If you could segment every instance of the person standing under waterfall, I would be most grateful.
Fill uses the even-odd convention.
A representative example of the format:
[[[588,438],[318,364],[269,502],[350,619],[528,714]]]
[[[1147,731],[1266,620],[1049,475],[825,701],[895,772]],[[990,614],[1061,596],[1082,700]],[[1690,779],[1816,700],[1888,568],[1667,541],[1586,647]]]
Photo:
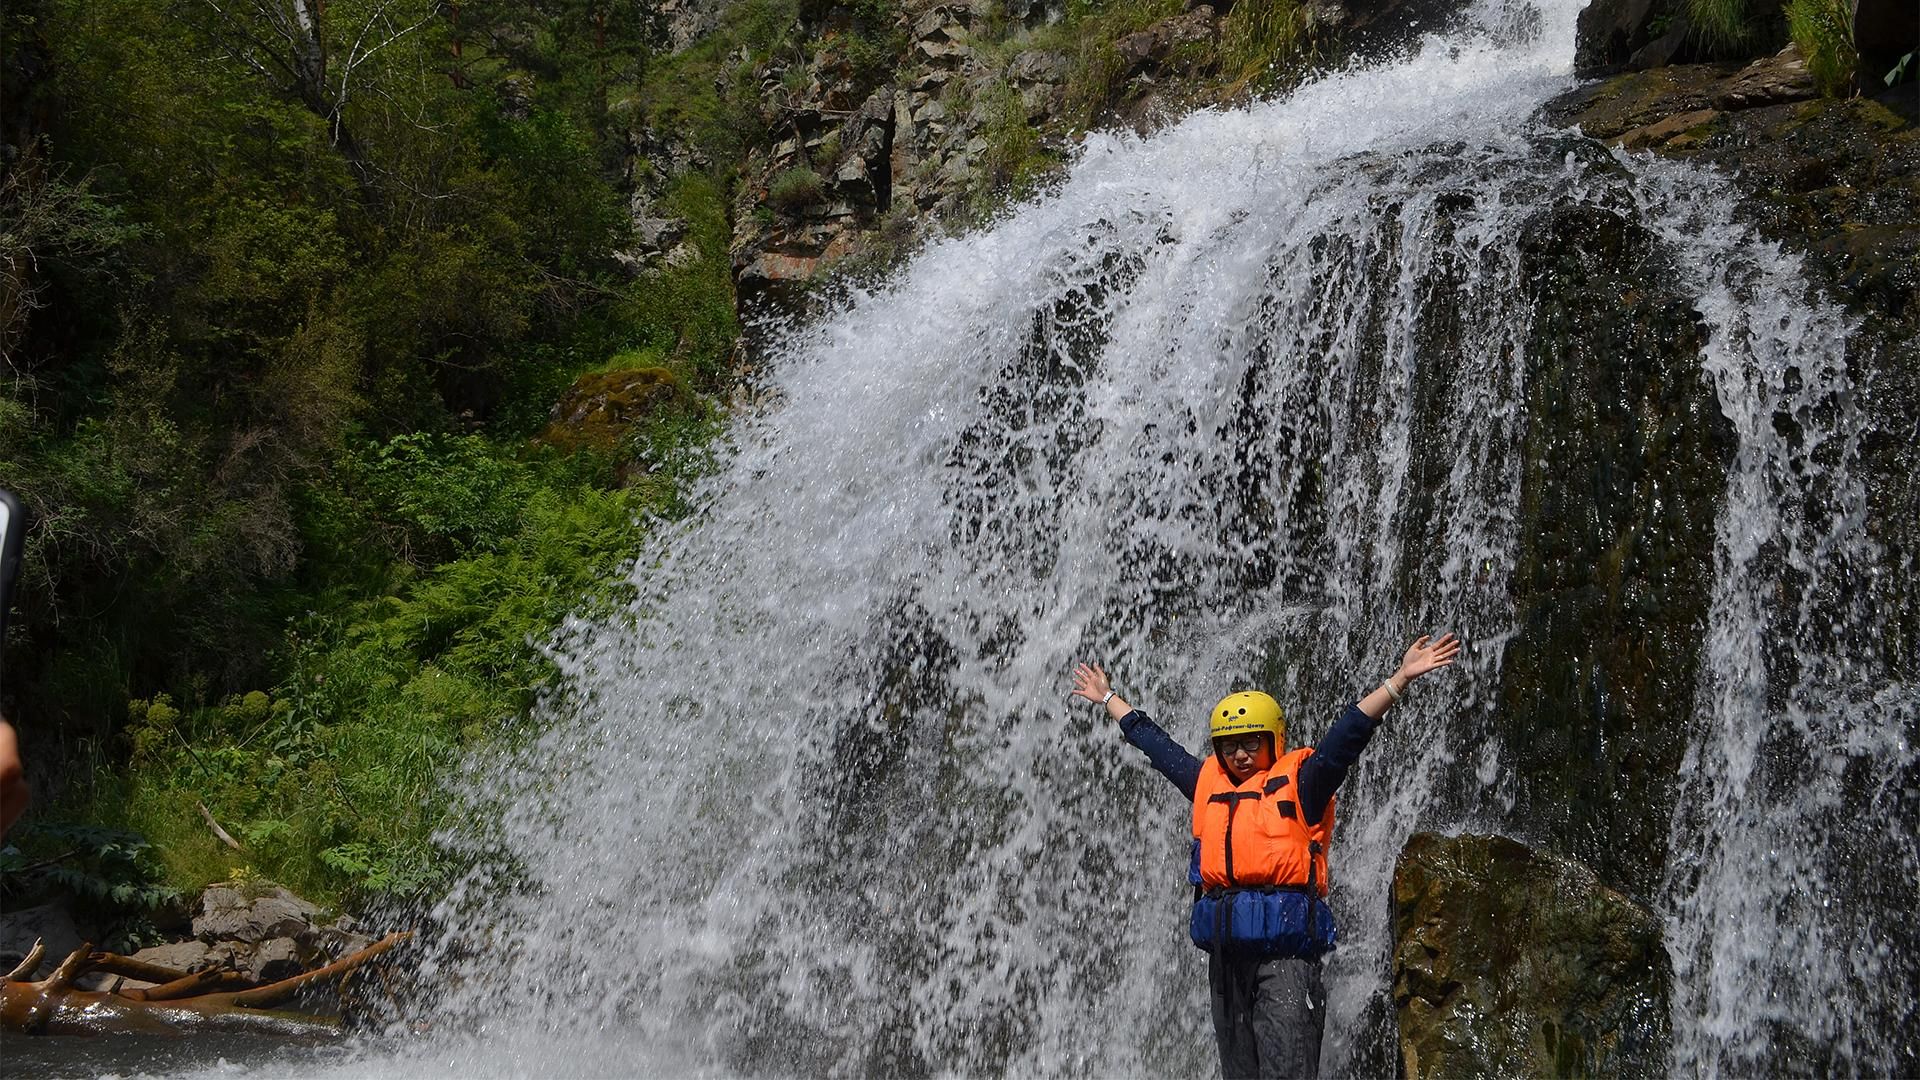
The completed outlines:
[[[1073,672],[1073,695],[1103,705],[1122,732],[1192,803],[1192,842],[1189,876],[1195,895],[1189,927],[1193,943],[1208,952],[1212,1015],[1224,1078],[1315,1077],[1326,1019],[1319,958],[1334,945],[1336,930],[1327,904],[1327,856],[1334,828],[1334,793],[1373,735],[1381,718],[1417,677],[1455,662],[1461,643],[1452,633],[1415,639],[1396,671],[1382,685],[1349,706],[1317,746],[1286,750],[1285,717],[1276,699],[1259,691],[1236,692],[1218,702],[1209,718],[1212,753],[1205,761],[1192,756],[1151,719],[1114,692],[1101,666],[1080,663]]]

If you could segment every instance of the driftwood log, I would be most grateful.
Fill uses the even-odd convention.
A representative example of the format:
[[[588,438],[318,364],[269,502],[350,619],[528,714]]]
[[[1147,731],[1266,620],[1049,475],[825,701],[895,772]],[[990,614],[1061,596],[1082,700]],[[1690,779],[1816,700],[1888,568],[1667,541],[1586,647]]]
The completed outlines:
[[[410,935],[396,933],[316,970],[261,986],[237,971],[222,970],[186,973],[111,953],[94,952],[90,943],[83,943],[45,979],[30,982],[46,952],[40,942],[0,985],[0,1031],[25,1034],[80,1035],[119,1033],[183,1033],[207,1029],[288,1035],[329,1035],[339,1032],[337,1021],[275,1008],[309,986],[343,982],[351,974]],[[91,991],[74,988],[73,980],[94,971],[160,984],[151,987],[123,990]]]

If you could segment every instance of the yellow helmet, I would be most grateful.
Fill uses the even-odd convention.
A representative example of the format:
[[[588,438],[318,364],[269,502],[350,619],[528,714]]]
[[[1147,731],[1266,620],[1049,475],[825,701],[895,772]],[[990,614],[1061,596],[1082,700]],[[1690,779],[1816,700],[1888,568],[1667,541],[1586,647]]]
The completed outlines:
[[[1232,694],[1223,699],[1215,706],[1210,719],[1210,740],[1251,732],[1265,732],[1274,735],[1277,752],[1285,737],[1285,719],[1279,703],[1268,694],[1256,691],[1245,691]]]

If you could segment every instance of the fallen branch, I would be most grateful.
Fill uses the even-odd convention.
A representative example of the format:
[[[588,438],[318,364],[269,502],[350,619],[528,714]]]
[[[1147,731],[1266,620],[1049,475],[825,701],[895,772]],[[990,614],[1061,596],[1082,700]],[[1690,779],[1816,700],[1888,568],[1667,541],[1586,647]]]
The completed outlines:
[[[28,953],[16,967],[5,976],[6,981],[24,980],[30,977],[38,967],[45,954],[45,944],[43,939],[37,939]]]
[[[150,988],[139,988],[117,992],[130,1000],[151,1002],[179,999],[217,991],[227,973],[211,969],[189,974],[177,979]]]
[[[45,952],[42,945],[0,985],[0,1030],[26,1034],[84,1035],[111,1032],[176,1032],[201,1029],[246,1031],[274,1034],[328,1034],[337,1032],[338,1024],[314,1016],[270,1010],[309,986],[349,974],[412,935],[398,932],[321,968],[263,986],[221,990],[213,988],[249,981],[238,972],[222,970],[182,973],[107,953],[93,953],[90,942],[73,951],[45,981],[25,982]],[[158,986],[122,992],[81,991],[72,988],[72,980],[92,969],[137,977],[152,974],[176,976]]]
[[[244,847],[239,843],[219,825],[203,801],[196,801],[196,805],[200,813],[207,824],[219,839],[228,847],[237,852],[245,852]]]
[[[51,988],[62,989],[70,986],[72,982],[85,968],[92,954],[92,942],[83,942],[67,956],[43,984]]]
[[[166,967],[115,953],[95,952],[91,958],[89,970],[124,976],[158,984],[163,984],[187,977],[191,972]]]
[[[321,981],[350,972],[409,937],[410,933],[399,932],[390,934],[382,940],[319,969],[251,990],[239,992],[233,995],[234,1004],[245,1007],[261,1008],[281,1002],[291,997],[307,984]]]

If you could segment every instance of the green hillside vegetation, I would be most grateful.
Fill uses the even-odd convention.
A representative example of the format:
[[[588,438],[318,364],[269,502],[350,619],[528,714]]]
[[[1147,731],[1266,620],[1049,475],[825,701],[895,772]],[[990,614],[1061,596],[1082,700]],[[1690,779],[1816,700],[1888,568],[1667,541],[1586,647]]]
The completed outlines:
[[[8,277],[0,318],[0,481],[23,497],[36,519],[6,657],[5,707],[21,728],[40,798],[0,863],[10,899],[73,882],[86,853],[21,873],[71,847],[75,827],[97,827],[77,850],[106,851],[146,901],[242,869],[341,904],[421,889],[443,870],[430,853],[443,778],[461,747],[516,734],[550,672],[539,648],[567,612],[618,601],[622,571],[652,520],[673,517],[715,431],[737,329],[726,256],[727,162],[682,176],[663,197],[703,257],[675,269],[631,275],[612,256],[631,243],[624,191],[630,109],[658,52],[660,27],[636,5],[573,0],[445,5],[334,0],[313,38],[319,67],[264,17],[194,0],[22,0],[0,16],[8,108],[0,254]],[[662,367],[688,392],[612,446],[563,453],[534,439],[576,374],[613,367]],[[205,823],[202,805],[246,850],[228,849]]]

